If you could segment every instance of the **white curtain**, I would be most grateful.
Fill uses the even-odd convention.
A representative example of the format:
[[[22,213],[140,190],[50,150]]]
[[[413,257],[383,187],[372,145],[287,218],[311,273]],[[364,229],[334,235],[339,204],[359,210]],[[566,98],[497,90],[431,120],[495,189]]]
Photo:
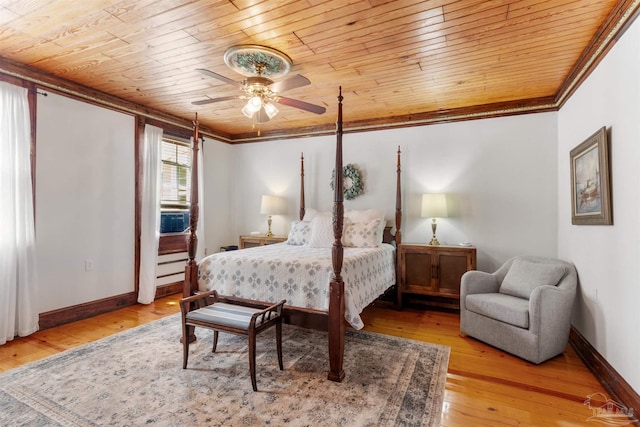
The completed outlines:
[[[140,255],[139,289],[138,302],[144,304],[148,304],[154,301],[156,290],[156,280],[157,260],[160,232],[160,212],[162,172],[161,160],[163,129],[146,124],[144,132],[144,137],[142,149],[143,157],[141,220]]]
[[[203,198],[204,190],[203,167],[203,159],[204,141],[202,138],[197,160],[198,164],[198,189],[199,211],[196,233],[198,240],[195,257],[198,263],[205,255],[205,236],[204,213],[205,208],[204,205],[204,196]]]
[[[30,143],[30,122],[28,100],[28,89],[5,83],[0,81],[0,344],[3,344],[17,336],[26,336],[38,330],[38,303],[32,182],[31,178]]]

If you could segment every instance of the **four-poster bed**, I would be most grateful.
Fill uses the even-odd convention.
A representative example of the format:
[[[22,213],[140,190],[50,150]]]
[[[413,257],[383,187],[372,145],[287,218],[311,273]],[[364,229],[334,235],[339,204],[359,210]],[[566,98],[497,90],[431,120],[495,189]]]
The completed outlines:
[[[397,270],[396,253],[389,244],[346,248],[346,257],[342,231],[353,225],[345,216],[343,201],[342,130],[342,93],[338,97],[338,116],[336,124],[336,142],[334,199],[332,216],[314,220],[322,222],[333,229],[332,241],[325,248],[331,247],[330,253],[326,250],[281,244],[216,254],[206,258],[198,265],[195,260],[197,241],[196,233],[198,216],[197,161],[193,162],[192,176],[190,230],[188,241],[188,255],[183,292],[184,297],[188,297],[198,290],[215,289],[228,300],[248,305],[261,306],[279,297],[270,297],[265,292],[285,292],[272,283],[274,274],[274,266],[282,264],[283,275],[290,275],[278,281],[290,283],[286,287],[288,305],[285,310],[285,320],[305,326],[320,326],[328,330],[329,373],[328,379],[341,382],[344,377],[343,363],[345,326],[347,322],[357,328],[363,327],[359,315],[362,309],[395,283]],[[401,237],[401,181],[400,151],[398,147],[395,219],[395,236],[384,219],[371,222],[370,234],[383,235],[382,242],[399,244]],[[295,253],[296,248],[301,251],[294,255],[298,266],[302,263],[302,272],[309,271],[304,283],[285,260],[287,253]],[[301,157],[300,224],[307,215],[304,199],[304,158]],[[197,115],[194,124],[193,157],[197,158],[199,137]],[[311,276],[318,276],[318,288],[310,289],[306,280]],[[239,275],[236,271],[238,264],[246,267]],[[241,291],[238,282],[248,282]],[[231,274],[242,279],[227,280]],[[188,334],[191,339],[195,339],[192,329]],[[253,254],[262,258],[252,259]]]

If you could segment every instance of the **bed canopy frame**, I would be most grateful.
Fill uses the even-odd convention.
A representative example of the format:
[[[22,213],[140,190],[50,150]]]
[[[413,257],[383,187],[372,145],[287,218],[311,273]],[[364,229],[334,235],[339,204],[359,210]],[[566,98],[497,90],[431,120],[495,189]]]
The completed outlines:
[[[345,373],[343,367],[346,322],[344,318],[345,312],[344,290],[345,286],[341,275],[344,253],[342,242],[342,233],[344,221],[342,135],[343,137],[342,106],[343,97],[340,86],[338,98],[338,114],[336,124],[335,183],[334,189],[333,218],[334,239],[332,250],[333,276],[329,286],[329,307],[327,312],[291,307],[286,307],[302,316],[319,314],[325,317],[328,331],[328,342],[329,364],[328,380],[340,382],[344,379]],[[190,217],[190,226],[188,238],[188,259],[185,269],[185,277],[183,289],[183,296],[188,297],[198,290],[198,266],[195,259],[198,239],[196,234],[199,210],[198,191],[198,178],[199,125],[197,115],[193,123],[192,166]],[[395,235],[391,231],[391,227],[386,227],[383,240],[389,243],[395,242],[396,248],[401,242],[401,223],[402,219],[401,198],[401,152],[398,146],[397,157],[396,194],[395,215]],[[299,219],[303,219],[305,213],[304,178],[304,157],[301,155],[300,190],[300,204]],[[192,326],[188,332],[190,341],[195,340]]]

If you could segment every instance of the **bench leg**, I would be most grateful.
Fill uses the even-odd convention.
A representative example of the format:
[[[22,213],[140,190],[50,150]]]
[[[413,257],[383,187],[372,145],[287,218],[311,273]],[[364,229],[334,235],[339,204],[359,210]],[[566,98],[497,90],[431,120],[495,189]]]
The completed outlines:
[[[214,330],[213,335],[213,343],[212,352],[216,353],[217,344],[218,340],[218,336],[219,332],[216,330]]]
[[[182,334],[183,352],[183,369],[187,368],[188,357],[189,347],[189,339],[187,339],[188,335],[188,330],[187,325],[183,322],[182,328],[183,336]]]
[[[276,338],[277,352],[279,367],[280,370],[283,370],[282,348],[282,324],[280,320],[280,318],[276,323]]]
[[[249,332],[249,357],[250,373],[253,390],[254,392],[257,391],[256,376],[256,334],[253,330]]]

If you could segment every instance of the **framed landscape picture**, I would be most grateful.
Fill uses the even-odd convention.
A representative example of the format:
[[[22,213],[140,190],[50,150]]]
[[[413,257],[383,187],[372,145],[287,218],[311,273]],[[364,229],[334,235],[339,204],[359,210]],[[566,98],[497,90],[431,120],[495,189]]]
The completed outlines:
[[[581,225],[613,225],[610,181],[609,160],[609,150],[607,138],[606,127],[603,127],[570,152],[572,217],[572,224]]]

